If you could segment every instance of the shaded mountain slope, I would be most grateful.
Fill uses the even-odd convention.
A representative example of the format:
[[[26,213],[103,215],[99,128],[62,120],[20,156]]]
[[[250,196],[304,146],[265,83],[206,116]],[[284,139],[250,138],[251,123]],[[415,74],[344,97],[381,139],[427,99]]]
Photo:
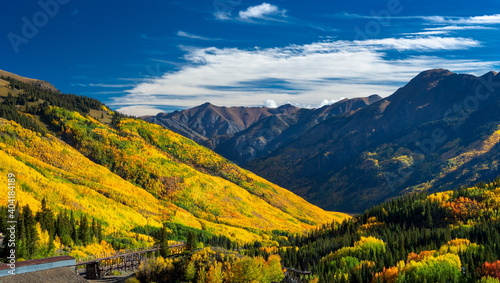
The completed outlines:
[[[237,133],[226,140],[221,142],[214,150],[229,159],[237,161],[243,165],[257,158],[263,157],[268,155],[275,150],[287,144],[292,142],[301,136],[306,134],[310,129],[327,119],[339,116],[347,116],[366,106],[371,104],[381,99],[378,95],[374,95],[364,98],[345,99],[333,104],[317,109],[300,109],[296,115],[275,115],[264,118],[257,122],[247,129]],[[290,105],[285,105],[277,109],[296,108]]]
[[[144,120],[162,125],[169,129],[181,134],[200,143],[212,148],[217,145],[217,137],[234,134],[245,129],[264,118],[275,115],[291,115],[299,110],[299,108],[293,107],[280,108],[276,109],[261,107],[221,107],[213,105],[208,102],[197,107],[181,111],[176,111],[172,113],[161,113],[155,116],[146,117]]]
[[[361,211],[369,206],[409,190],[433,189],[440,190],[493,177],[498,173],[498,133],[500,122],[500,104],[498,96],[500,92],[500,76],[492,71],[480,77],[453,73],[446,70],[439,69],[423,72],[391,96],[366,107],[347,117],[334,117],[323,122],[293,142],[275,151],[269,156],[253,162],[248,166],[251,170],[292,190],[324,208],[348,211]]]
[[[208,103],[189,109],[168,114],[159,114],[155,116],[145,117],[146,121],[156,123],[192,139],[201,144],[213,149],[227,158],[239,164],[243,165],[252,160],[266,155],[281,146],[294,140],[319,123],[333,116],[348,115],[381,99],[377,94],[364,98],[345,99],[334,104],[317,109],[302,109],[288,104],[277,108],[255,107],[219,107]]]

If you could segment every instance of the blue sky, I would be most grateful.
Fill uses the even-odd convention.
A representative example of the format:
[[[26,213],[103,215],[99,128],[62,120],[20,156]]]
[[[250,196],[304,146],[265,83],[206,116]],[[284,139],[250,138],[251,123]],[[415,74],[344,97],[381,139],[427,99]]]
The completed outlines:
[[[499,71],[500,3],[493,0],[461,1],[398,0],[320,1],[277,0],[255,1],[240,0],[146,1],[20,0],[2,3],[3,12],[0,21],[0,69],[51,82],[62,91],[94,97],[125,113],[137,115],[152,114],[197,106],[207,101],[223,106],[276,106],[288,103],[303,107],[319,107],[345,97],[367,96],[376,93],[382,96],[388,96],[424,69],[446,68],[456,72],[480,75],[490,70]]]

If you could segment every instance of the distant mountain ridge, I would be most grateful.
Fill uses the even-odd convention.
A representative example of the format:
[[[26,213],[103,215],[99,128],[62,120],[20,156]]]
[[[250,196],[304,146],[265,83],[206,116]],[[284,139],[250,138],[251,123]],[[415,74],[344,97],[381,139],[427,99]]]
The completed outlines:
[[[155,116],[148,117],[144,120],[159,124],[184,135],[198,142],[202,143],[219,136],[230,135],[242,131],[263,118],[273,115],[278,115],[289,114],[297,111],[296,107],[289,108],[283,107],[275,109],[263,107],[222,107],[216,106],[207,102],[199,106],[190,109],[168,113],[161,113]]]
[[[292,190],[324,208],[360,211],[370,206],[407,191],[430,189],[434,191],[447,189],[484,180],[492,179],[499,174],[500,146],[500,76],[493,71],[479,77],[471,75],[457,74],[441,69],[423,72],[390,96],[362,109],[350,116],[326,120],[296,140],[266,157],[247,165],[251,170]]]
[[[256,173],[297,193],[312,202],[326,209],[354,212],[360,212],[370,206],[406,192],[429,189],[434,191],[442,190],[493,178],[499,173],[500,87],[500,75],[496,72],[490,72],[478,77],[471,75],[454,73],[444,69],[433,69],[421,73],[392,95],[383,99],[376,97],[345,100],[316,110],[298,109],[289,105],[274,109],[281,114],[262,115],[260,120],[237,132],[221,131],[209,137],[199,130],[210,127],[211,123],[204,124],[202,120],[195,120],[196,130],[190,127],[187,119],[178,124],[169,124],[170,117],[159,115],[150,120],[183,134],[177,127],[195,131],[200,137],[199,142]],[[183,115],[200,108],[194,108],[171,115]],[[231,124],[231,118],[227,116],[225,123]]]
[[[190,109],[168,113],[161,113],[155,116],[144,117],[146,121],[156,123],[185,136],[222,154],[233,161],[243,165],[254,159],[265,155],[282,145],[294,139],[317,124],[333,116],[346,115],[382,99],[379,95],[374,95],[364,98],[344,99],[336,103],[317,109],[298,108],[289,104],[276,108],[258,107],[221,107],[206,103]]]

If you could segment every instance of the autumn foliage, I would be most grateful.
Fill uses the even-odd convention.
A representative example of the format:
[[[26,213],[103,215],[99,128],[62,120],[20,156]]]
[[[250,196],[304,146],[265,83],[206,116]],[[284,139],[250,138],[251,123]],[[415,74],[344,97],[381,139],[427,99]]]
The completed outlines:
[[[495,278],[500,279],[500,260],[498,260],[496,261],[491,263],[487,262],[484,263],[479,270],[482,275],[487,277],[491,277]]]
[[[449,202],[446,202],[442,205],[449,210],[449,217],[454,220],[459,221],[465,222],[469,219],[472,219],[478,216],[479,214],[485,207],[484,203],[479,202],[476,200],[461,196],[454,200]]]
[[[15,122],[0,118],[0,174],[15,173],[17,182],[16,197],[19,206],[29,206],[34,213],[41,211],[43,198],[55,216],[65,211],[72,211],[101,223],[104,236],[115,239],[112,244],[115,249],[139,247],[152,244],[151,227],[158,229],[164,222],[175,223],[203,231],[209,235],[222,235],[242,243],[258,240],[270,240],[272,230],[302,232],[318,224],[348,218],[346,214],[326,212],[290,192],[238,167],[215,153],[173,132],[137,119],[124,119],[113,126],[104,124],[81,111],[73,111],[49,105],[35,119],[42,119],[49,131],[43,134],[25,128]],[[85,248],[74,254],[80,257],[97,250]],[[55,244],[69,246],[67,241],[54,238]],[[6,204],[7,194],[1,194],[0,202]],[[74,249],[79,244],[73,243]],[[2,231],[6,226],[0,225]],[[38,233],[43,236],[45,232]]]
[[[142,282],[172,282],[176,280],[183,280],[183,282],[216,283],[255,282],[280,282],[284,277],[280,257],[276,255],[272,255],[265,259],[261,257],[246,257],[233,252],[218,248],[206,248],[195,252],[183,259],[175,258],[164,258],[160,257],[143,264],[137,274],[137,278]]]

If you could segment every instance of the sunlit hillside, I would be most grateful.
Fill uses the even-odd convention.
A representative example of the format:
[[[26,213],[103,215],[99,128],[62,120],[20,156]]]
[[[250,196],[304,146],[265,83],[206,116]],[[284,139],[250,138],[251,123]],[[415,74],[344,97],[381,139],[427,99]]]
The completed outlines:
[[[188,139],[156,125],[132,118],[118,119],[113,118],[113,126],[100,118],[109,115],[105,107],[100,105],[101,110],[82,107],[74,111],[52,104],[21,112],[23,105],[17,104],[15,112],[6,115],[32,126],[22,126],[15,122],[0,118],[0,172],[5,176],[9,173],[15,173],[17,182],[16,199],[20,207],[28,204],[34,212],[40,211],[42,199],[46,199],[48,207],[57,213],[64,210],[87,216],[103,224],[104,232],[122,238],[138,237],[152,227],[161,227],[162,223],[173,223],[198,229],[210,235],[223,235],[240,242],[271,239],[272,231],[302,232],[317,225],[347,218],[346,214],[326,212],[288,191],[238,167],[220,156]],[[4,104],[22,101],[22,95],[29,95],[20,91],[0,100]],[[28,100],[38,101],[36,90],[31,89]],[[0,195],[0,202],[6,203],[7,195]],[[100,117],[91,118],[91,112],[101,113]],[[51,91],[40,90],[47,98]]]
[[[326,226],[319,230],[311,231],[306,237],[297,237],[290,241],[290,247],[283,247],[276,249],[257,248],[253,254],[266,257],[271,254],[278,254],[283,260],[283,265],[310,271],[322,282],[378,282],[500,282],[500,177],[496,181],[489,183],[482,183],[470,188],[459,188],[455,190],[432,194],[420,193],[403,197],[372,207],[365,212],[343,223]]]

